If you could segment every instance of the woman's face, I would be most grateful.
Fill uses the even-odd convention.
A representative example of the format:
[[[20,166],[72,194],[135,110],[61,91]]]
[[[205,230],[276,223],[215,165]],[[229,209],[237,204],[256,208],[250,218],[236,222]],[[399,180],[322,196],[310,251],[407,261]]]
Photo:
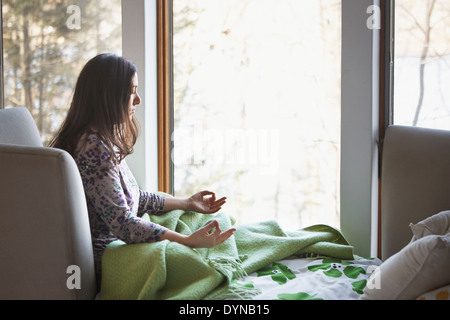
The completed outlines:
[[[131,92],[130,97],[128,103],[128,107],[130,118],[131,119],[135,113],[136,112],[136,108],[141,102],[141,100],[137,90],[138,88],[138,77],[137,73],[133,76],[131,84]]]

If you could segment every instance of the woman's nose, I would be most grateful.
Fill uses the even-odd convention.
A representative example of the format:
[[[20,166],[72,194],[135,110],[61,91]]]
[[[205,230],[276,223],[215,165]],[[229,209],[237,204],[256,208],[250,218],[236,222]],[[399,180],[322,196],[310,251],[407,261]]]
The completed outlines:
[[[139,105],[141,103],[141,99],[138,93],[137,93],[135,97],[134,101],[133,101],[135,106]]]

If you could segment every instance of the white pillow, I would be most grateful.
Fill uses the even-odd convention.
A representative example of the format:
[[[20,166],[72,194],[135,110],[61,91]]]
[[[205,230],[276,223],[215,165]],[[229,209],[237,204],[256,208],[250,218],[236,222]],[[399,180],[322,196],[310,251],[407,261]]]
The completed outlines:
[[[429,235],[450,235],[450,211],[443,211],[438,213],[416,224],[409,224],[413,234],[412,242],[416,240]]]
[[[412,242],[403,248],[401,251],[387,259],[369,279],[367,283],[376,283],[376,279],[372,279],[372,277],[379,277],[379,286],[366,286],[361,299],[391,300],[400,299],[398,300],[415,299],[424,293],[443,286],[450,283],[450,237],[435,235],[429,235]]]

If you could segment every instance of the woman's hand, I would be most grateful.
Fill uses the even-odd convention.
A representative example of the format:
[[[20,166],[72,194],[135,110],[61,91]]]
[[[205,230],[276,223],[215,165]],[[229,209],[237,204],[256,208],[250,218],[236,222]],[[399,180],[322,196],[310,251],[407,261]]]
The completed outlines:
[[[234,227],[226,231],[222,232],[219,225],[218,221],[214,219],[214,221],[203,227],[199,229],[190,235],[185,238],[184,244],[192,248],[211,248],[216,246],[222,243],[232,236],[236,230]]]
[[[218,212],[221,208],[226,202],[226,198],[224,197],[216,201],[216,197],[214,193],[209,191],[202,191],[195,194],[188,198],[179,199],[171,197],[166,197],[163,212],[168,212],[173,210],[177,210],[194,211],[199,213],[210,214]]]
[[[169,230],[164,234],[161,240],[166,240],[178,242],[192,248],[211,248],[222,243],[232,236],[236,230],[235,228],[231,228],[223,232],[221,230],[218,221],[214,219],[214,221],[192,233],[192,234],[188,236]],[[217,213],[226,202],[225,196],[218,200],[213,192],[207,191],[201,191],[186,199],[166,198],[165,201],[164,211],[176,210],[177,209],[192,211],[205,214]]]
[[[221,208],[226,202],[226,197],[223,197],[216,201],[216,197],[214,193],[209,191],[202,191],[195,194],[188,198],[188,207],[190,211],[194,211],[199,213],[210,214],[218,212]]]
[[[187,236],[174,231],[168,230],[163,236],[160,240],[167,240],[177,242],[192,248],[211,248],[216,246],[222,243],[232,236],[236,230],[235,228],[231,228],[226,231],[222,232],[219,225],[218,221],[214,219],[214,221],[192,233],[191,235]]]

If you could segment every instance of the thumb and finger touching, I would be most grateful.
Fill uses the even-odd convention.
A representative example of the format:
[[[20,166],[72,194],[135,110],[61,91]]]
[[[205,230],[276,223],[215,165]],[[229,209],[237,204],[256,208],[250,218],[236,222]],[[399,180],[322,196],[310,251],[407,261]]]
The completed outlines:
[[[222,232],[219,224],[217,220],[214,220],[193,234],[198,234],[199,238],[198,239],[198,247],[207,247],[211,248],[222,243],[232,236],[236,230],[235,228],[231,228],[223,232]]]

